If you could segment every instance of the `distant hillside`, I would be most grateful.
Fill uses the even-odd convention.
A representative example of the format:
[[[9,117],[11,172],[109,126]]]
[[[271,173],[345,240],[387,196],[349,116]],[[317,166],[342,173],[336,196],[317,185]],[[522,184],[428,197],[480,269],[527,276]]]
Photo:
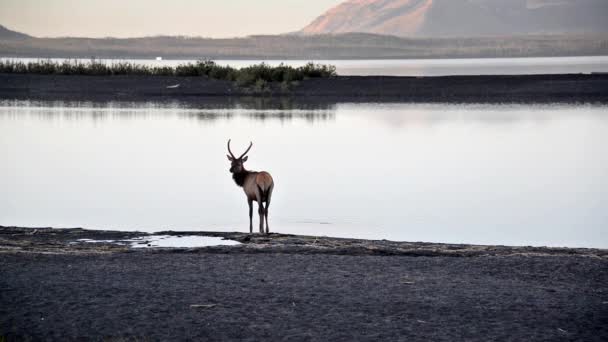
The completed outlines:
[[[503,36],[540,34],[608,33],[608,0],[349,0],[331,9],[300,31],[305,34],[317,34],[359,32],[396,35],[406,37]]]
[[[295,35],[257,36],[228,39],[218,39],[183,37],[152,37],[121,39],[113,38],[94,39],[90,38],[36,38],[4,29],[11,34],[6,37],[0,37],[0,57],[69,58],[153,58],[159,56],[171,59],[304,59],[308,60],[339,59],[455,58],[474,57],[570,56],[577,55],[608,55],[608,34],[518,36],[514,37],[455,38],[430,39],[422,38],[410,39],[393,36],[360,33],[332,34],[307,36]]]
[[[31,38],[30,36],[22,33],[10,30],[4,26],[0,25],[0,41],[5,40],[17,40]]]

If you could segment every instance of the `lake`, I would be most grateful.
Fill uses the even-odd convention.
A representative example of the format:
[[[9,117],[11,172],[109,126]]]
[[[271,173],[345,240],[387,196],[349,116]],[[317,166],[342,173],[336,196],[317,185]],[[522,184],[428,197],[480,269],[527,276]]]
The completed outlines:
[[[452,59],[370,60],[313,60],[317,63],[335,65],[339,75],[348,76],[358,75],[417,76],[477,75],[504,75],[527,74],[553,74],[576,73],[608,72],[608,56],[580,56],[576,57],[542,57],[520,58],[474,58]],[[310,62],[306,60],[216,60],[218,64],[240,68],[263,62],[275,66],[282,63],[296,67]],[[168,60],[136,59],[121,60],[113,59],[101,59],[100,61],[110,64],[123,61],[152,66],[175,66],[182,64],[195,62],[195,60]],[[41,60],[34,58],[0,58],[4,60],[19,60],[25,62]],[[84,62],[90,62],[90,59],[75,59]],[[50,59],[60,62],[65,59]]]
[[[276,184],[270,211],[270,229],[275,232],[407,241],[608,248],[608,107],[599,105],[477,105],[439,104],[338,104],[317,108],[288,110],[232,105],[221,108],[196,107],[182,103],[118,103],[0,101],[0,225],[71,227],[149,231],[186,230],[248,231],[247,203],[241,189],[234,184],[228,171],[226,141],[231,137],[235,154],[245,149],[251,139],[254,143],[246,166],[250,169],[271,171]]]

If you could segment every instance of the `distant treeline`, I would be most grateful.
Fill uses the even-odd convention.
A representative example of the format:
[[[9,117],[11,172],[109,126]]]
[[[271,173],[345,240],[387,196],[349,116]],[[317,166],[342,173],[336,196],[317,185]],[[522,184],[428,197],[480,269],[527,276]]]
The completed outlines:
[[[42,38],[28,37],[17,39],[0,39],[0,56],[9,57],[32,57],[87,58],[94,56],[100,58],[153,58],[159,56],[176,59],[308,59],[423,58],[507,57],[551,56],[608,55],[608,34],[552,35],[519,36],[511,37],[453,38],[413,39],[371,34],[349,33],[350,34],[304,36],[296,35],[254,36],[242,38],[220,39],[177,37],[153,37],[124,39],[110,38],[97,39],[85,38]]]
[[[299,81],[309,78],[323,78],[337,76],[335,66],[310,63],[300,67],[293,67],[282,64],[274,67],[264,63],[253,65],[238,69],[228,66],[219,65],[210,60],[200,60],[194,63],[185,63],[175,67],[163,66],[149,66],[122,61],[109,64],[103,63],[94,59],[86,63],[74,60],[66,60],[62,62],[56,62],[49,60],[41,60],[25,63],[20,61],[0,60],[0,73],[40,74],[61,75],[84,75],[103,76],[122,75],[175,76],[203,76],[213,79],[230,81],[241,87],[250,87],[256,90],[263,90],[271,82],[278,82],[287,87]]]

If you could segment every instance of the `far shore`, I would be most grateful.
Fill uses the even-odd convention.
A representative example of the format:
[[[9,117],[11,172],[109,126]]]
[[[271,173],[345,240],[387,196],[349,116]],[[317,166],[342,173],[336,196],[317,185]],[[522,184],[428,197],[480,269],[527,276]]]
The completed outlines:
[[[455,103],[608,103],[608,73],[593,74],[513,75],[478,76],[408,77],[372,76],[345,76],[306,79],[288,86],[270,83],[263,91],[240,87],[229,81],[209,79],[205,77],[147,76],[102,76],[15,74],[0,74],[0,100],[99,101],[175,101],[193,103],[216,103],[244,98],[287,99],[297,104],[315,104],[349,102],[420,102]]]

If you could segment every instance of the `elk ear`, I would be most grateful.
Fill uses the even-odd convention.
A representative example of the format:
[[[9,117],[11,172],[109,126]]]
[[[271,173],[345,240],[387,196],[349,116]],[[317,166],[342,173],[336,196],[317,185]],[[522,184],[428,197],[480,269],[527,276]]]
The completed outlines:
[[[248,160],[248,156],[246,156],[242,158],[242,161],[245,162]]]
[[[229,161],[233,161],[233,159],[230,155],[226,155]]]

